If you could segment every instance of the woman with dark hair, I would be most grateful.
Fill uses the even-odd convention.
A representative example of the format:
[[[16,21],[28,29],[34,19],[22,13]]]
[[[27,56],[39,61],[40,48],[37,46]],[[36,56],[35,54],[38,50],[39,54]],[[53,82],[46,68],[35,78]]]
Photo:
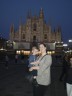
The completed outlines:
[[[67,96],[72,96],[72,56],[70,56],[69,59],[69,66],[67,71],[66,84],[67,92]]]
[[[34,79],[33,88],[33,96],[44,96],[45,94],[46,88],[47,90],[48,85],[50,85],[51,81],[50,73],[50,69],[52,62],[52,58],[50,54],[49,56],[46,52],[46,45],[42,43],[39,45],[39,47],[41,55],[39,57],[36,61],[31,63],[32,64],[37,64],[37,66],[33,67],[32,67],[28,70],[31,71],[35,69],[37,69],[37,76],[35,80]]]

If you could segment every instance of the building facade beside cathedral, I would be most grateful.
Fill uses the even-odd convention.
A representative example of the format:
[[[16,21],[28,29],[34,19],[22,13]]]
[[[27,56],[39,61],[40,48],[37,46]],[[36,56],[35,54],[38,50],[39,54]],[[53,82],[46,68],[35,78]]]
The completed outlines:
[[[10,31],[10,41],[13,42],[14,42],[14,49],[29,49],[33,46],[35,46],[41,42],[45,42],[45,43],[50,45],[51,44],[52,46],[52,43],[57,42],[61,42],[62,37],[61,34],[61,28],[60,27],[56,28],[52,33],[52,29],[50,25],[45,23],[43,9],[41,9],[39,15],[40,16],[31,16],[30,12],[29,14],[28,14],[26,23],[24,24],[21,23],[19,26],[18,30],[15,31],[14,24],[11,26]]]

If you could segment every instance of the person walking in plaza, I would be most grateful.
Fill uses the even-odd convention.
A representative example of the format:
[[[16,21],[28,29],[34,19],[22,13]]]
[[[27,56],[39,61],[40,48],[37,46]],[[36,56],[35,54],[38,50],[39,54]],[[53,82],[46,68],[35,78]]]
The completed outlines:
[[[42,42],[39,46],[40,51],[41,55],[39,57],[36,61],[31,63],[32,64],[37,64],[37,66],[32,67],[28,70],[31,71],[35,69],[37,69],[37,72],[36,83],[34,79],[35,84],[34,82],[33,84],[33,96],[44,96],[47,88],[50,84],[51,82],[51,75],[50,77],[51,73],[50,75],[50,70],[52,62],[52,58],[50,54],[49,56],[46,52],[46,45],[43,43]]]
[[[5,66],[7,70],[8,68],[9,58],[7,54],[5,57]]]
[[[15,63],[19,62],[18,61],[18,55],[16,53],[15,58]]]
[[[67,72],[66,83],[67,95],[68,96],[72,96],[72,56],[70,56],[69,59],[69,66]]]
[[[62,61],[63,61],[62,64],[63,64],[62,68],[62,72],[60,77],[60,81],[64,81],[63,80],[66,76],[68,65],[68,56],[65,54]]]
[[[67,71],[69,64],[68,59],[68,55],[66,53],[63,58],[63,63],[61,64],[63,64],[62,68],[62,72],[59,80],[64,83],[64,87],[66,90],[66,77]]]

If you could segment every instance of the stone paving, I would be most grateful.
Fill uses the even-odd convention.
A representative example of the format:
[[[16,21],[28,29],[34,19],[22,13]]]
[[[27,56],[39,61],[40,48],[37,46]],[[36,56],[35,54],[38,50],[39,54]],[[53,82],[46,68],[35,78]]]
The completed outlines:
[[[12,61],[11,63],[10,61],[9,68],[7,69],[5,69],[4,63],[0,63],[0,96],[33,96],[32,91],[32,86],[28,81],[26,78],[27,75],[25,74],[27,74],[25,68],[25,64],[19,64],[21,63],[15,64],[14,61]],[[54,66],[51,67],[51,74],[52,82],[50,88],[47,89],[45,96],[66,96],[66,88],[65,90],[63,82],[60,82],[59,79],[61,72],[62,66],[59,66],[59,63],[58,66],[55,66],[55,64],[58,65],[56,64],[61,62],[57,61],[55,62],[53,63],[55,63]]]

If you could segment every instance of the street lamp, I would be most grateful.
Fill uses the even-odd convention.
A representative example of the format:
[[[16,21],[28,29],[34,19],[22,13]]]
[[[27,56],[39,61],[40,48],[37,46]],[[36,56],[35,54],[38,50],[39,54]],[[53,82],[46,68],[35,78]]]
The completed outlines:
[[[68,41],[68,42],[72,42],[72,39],[71,39],[69,40]]]
[[[72,39],[68,40],[68,45],[70,50],[72,50]]]
[[[69,45],[67,44],[63,44],[63,47],[67,47]]]
[[[63,44],[63,47],[64,51],[68,51],[68,44]]]

